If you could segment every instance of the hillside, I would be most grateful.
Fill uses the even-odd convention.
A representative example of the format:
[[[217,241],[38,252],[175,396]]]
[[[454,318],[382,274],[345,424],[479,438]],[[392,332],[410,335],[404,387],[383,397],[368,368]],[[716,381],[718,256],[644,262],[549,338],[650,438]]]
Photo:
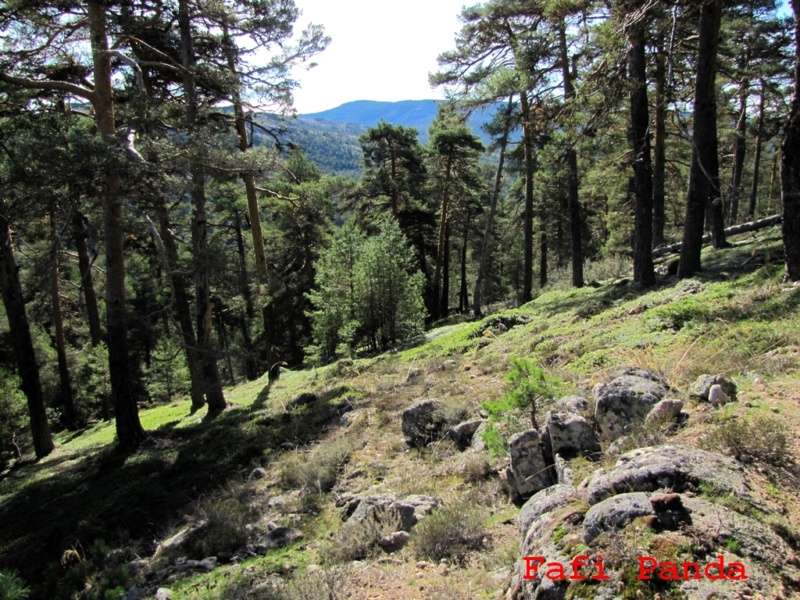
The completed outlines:
[[[457,322],[431,332],[411,348],[302,371],[287,371],[271,385],[266,377],[226,391],[231,407],[213,421],[189,412],[188,401],[142,408],[142,420],[152,437],[130,457],[113,451],[113,424],[99,423],[79,433],[58,435],[56,452],[39,462],[27,461],[0,476],[0,566],[16,569],[34,590],[33,598],[103,597],[152,598],[159,588],[170,590],[172,599],[278,598],[308,600],[339,598],[463,599],[534,596],[514,578],[522,531],[565,559],[602,549],[613,590],[595,582],[569,582],[569,598],[674,598],[739,597],[800,598],[796,553],[800,548],[799,454],[800,412],[800,287],[783,284],[779,231],[735,238],[733,247],[704,254],[705,272],[689,281],[663,275],[654,289],[631,286],[618,265],[590,265],[587,273],[597,284],[580,289],[549,289],[523,307],[498,312],[479,322]],[[549,498],[569,488],[569,494],[546,509],[512,500],[508,493],[508,454],[488,452],[530,426],[529,415],[501,403],[516,356],[544,366],[559,396],[578,395],[590,400],[580,413],[598,431],[597,384],[610,381],[625,367],[652,374],[684,408],[677,423],[636,426],[615,444],[600,436],[601,454],[571,457],[559,467],[560,483],[568,470],[574,485],[559,483]],[[600,502],[586,495],[633,460],[627,452],[646,445],[667,461],[686,455],[690,477],[671,483],[663,494],[661,479],[646,493],[626,487],[610,498],[633,501],[635,517],[620,519],[619,502],[597,522]],[[464,450],[446,436],[422,447],[409,447],[401,425],[403,410],[420,400],[438,400],[448,424],[493,416],[495,434]],[[644,582],[631,575],[637,559],[647,553],[661,560],[700,561],[719,555],[746,563],[753,588],[736,581],[705,582],[688,592],[684,582]],[[719,406],[692,398],[691,385],[702,373],[724,376],[736,384],[735,401]],[[715,454],[713,473],[698,473],[703,457]],[[541,397],[537,412],[541,424],[554,399]],[[587,524],[600,522],[603,533],[589,542]],[[418,522],[408,536],[399,534],[406,516]],[[667,511],[651,514],[648,502],[670,503]],[[385,551],[367,542],[384,537]]]

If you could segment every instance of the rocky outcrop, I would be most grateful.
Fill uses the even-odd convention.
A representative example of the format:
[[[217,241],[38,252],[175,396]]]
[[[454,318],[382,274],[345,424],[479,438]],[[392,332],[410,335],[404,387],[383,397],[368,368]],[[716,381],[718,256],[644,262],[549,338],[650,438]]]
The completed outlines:
[[[446,432],[448,424],[444,412],[444,406],[440,401],[428,399],[416,403],[406,408],[402,414],[402,431],[405,437],[407,444],[413,447],[422,447],[442,438]]]
[[[576,413],[548,411],[543,428],[546,432],[546,436],[550,447],[549,451],[554,457],[557,453],[567,458],[579,455],[587,455],[598,454],[601,450],[598,437],[592,426],[581,416]]]
[[[557,400],[555,404],[555,408],[557,411],[568,412],[579,414],[589,410],[589,401],[584,397],[576,395],[570,395]]]
[[[411,495],[400,498],[390,495],[342,495],[336,504],[342,509],[342,519],[347,522],[357,523],[372,519],[377,521],[396,520],[398,525],[397,530],[409,532],[416,524],[427,516],[437,507],[441,504],[441,499],[433,496],[419,495]]]
[[[689,391],[692,398],[702,401],[709,401],[709,395],[713,386],[718,385],[731,402],[736,400],[737,388],[736,384],[731,379],[718,375],[705,374],[698,377],[690,387]]]
[[[530,429],[514,435],[509,441],[511,464],[506,470],[506,479],[513,499],[517,501],[528,498],[537,492],[553,484],[551,472],[544,458],[539,433],[536,429]]]
[[[667,386],[653,379],[657,376],[647,378],[640,375],[623,375],[608,383],[597,385],[594,390],[595,410],[594,417],[601,434],[610,442],[628,433],[638,424],[642,423],[648,414],[657,403],[664,399],[667,392]]]
[[[448,431],[448,435],[461,450],[464,450],[472,445],[474,435],[481,425],[485,423],[485,420],[481,419],[462,422],[452,427]]]
[[[677,399],[665,399],[655,404],[645,418],[645,423],[660,426],[677,423],[684,405],[682,400]]]

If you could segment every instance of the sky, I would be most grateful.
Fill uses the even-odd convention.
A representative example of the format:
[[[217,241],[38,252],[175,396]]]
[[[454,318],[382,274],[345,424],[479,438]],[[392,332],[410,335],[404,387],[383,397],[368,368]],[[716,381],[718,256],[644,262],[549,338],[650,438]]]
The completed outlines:
[[[294,94],[296,111],[301,114],[326,110],[354,100],[371,100],[392,101],[441,98],[441,91],[431,89],[428,83],[428,73],[438,70],[436,59],[441,52],[455,48],[455,36],[461,27],[458,18],[463,5],[475,3],[469,0],[310,0],[295,0],[295,4],[303,12],[296,24],[296,31],[300,31],[310,22],[323,25],[332,40],[328,48],[313,60],[318,65],[311,69],[302,68],[295,72],[301,86]]]

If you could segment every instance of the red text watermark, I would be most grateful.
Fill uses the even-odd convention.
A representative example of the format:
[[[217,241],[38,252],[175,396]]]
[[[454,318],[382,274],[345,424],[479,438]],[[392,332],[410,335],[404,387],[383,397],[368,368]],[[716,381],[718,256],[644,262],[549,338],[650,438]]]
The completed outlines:
[[[738,562],[726,562],[723,555],[719,555],[709,563],[660,561],[652,556],[638,556],[638,579],[643,580],[659,579],[665,581],[671,581],[697,579],[722,580],[748,580],[744,563]],[[544,556],[523,556],[525,564],[524,579],[539,579],[580,581],[589,580],[603,581],[611,578],[606,573],[602,554],[594,558],[581,553],[567,563],[555,561],[548,562]]]

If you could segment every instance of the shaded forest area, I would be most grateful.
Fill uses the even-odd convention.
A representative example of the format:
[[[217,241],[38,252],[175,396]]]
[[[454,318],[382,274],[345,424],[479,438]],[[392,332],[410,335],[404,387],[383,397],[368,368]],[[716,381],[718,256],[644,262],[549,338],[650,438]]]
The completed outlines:
[[[293,1],[118,0],[59,1],[7,2],[0,9],[0,286],[9,327],[0,330],[0,467],[32,450],[40,458],[53,450],[52,428],[78,429],[97,419],[115,419],[119,448],[132,451],[146,438],[137,406],[184,396],[212,417],[226,408],[224,386],[280,369],[390,348],[454,314],[477,317],[492,306],[525,303],[547,285],[583,285],[632,265],[634,284],[656,284],[653,248],[682,241],[677,275],[688,278],[701,269],[700,254],[704,230],[717,248],[725,247],[725,226],[781,212],[788,279],[800,280],[800,102],[795,95],[799,3],[791,2],[794,19],[782,16],[775,2],[581,1],[494,0],[463,9],[455,49],[443,53],[431,83],[448,91],[423,145],[415,129],[381,122],[359,138],[365,166],[359,180],[326,175],[266,119],[253,118],[267,106],[276,114],[291,112],[292,70],[324,50],[329,41],[321,25],[293,35],[298,12]],[[486,132],[493,141],[487,148],[465,123],[469,113],[499,106]]]

